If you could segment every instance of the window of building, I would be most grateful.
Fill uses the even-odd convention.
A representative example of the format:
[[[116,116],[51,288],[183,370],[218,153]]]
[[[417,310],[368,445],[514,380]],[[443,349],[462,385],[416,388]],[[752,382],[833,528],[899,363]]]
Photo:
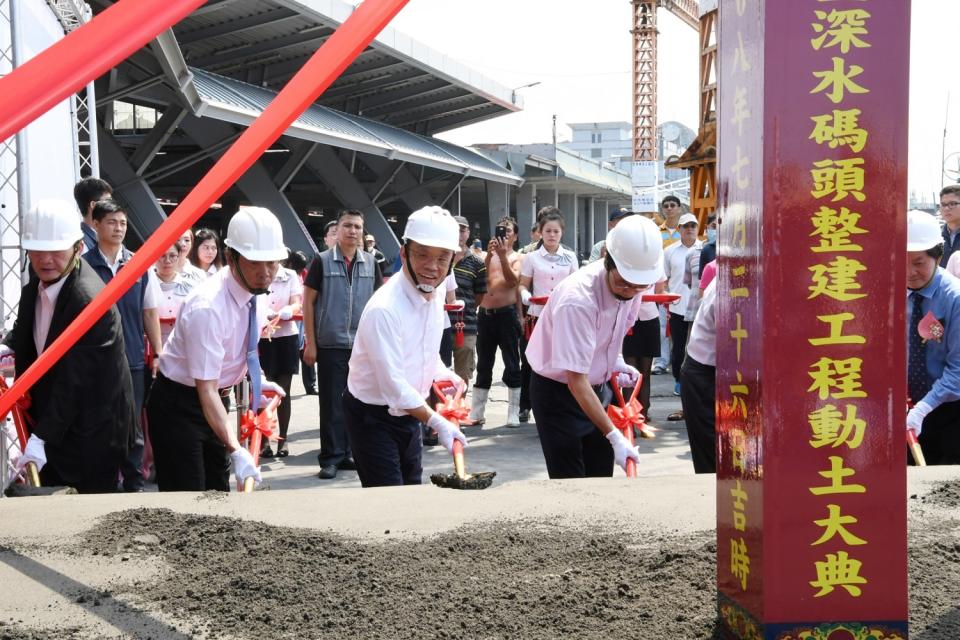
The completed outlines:
[[[596,144],[601,142],[602,140],[602,134],[600,133],[592,133],[591,136],[591,143],[592,143]]]
[[[599,148],[594,148],[592,149],[591,150],[591,158],[600,158],[602,154],[602,150]]]
[[[123,133],[135,133],[153,128],[155,125],[159,115],[156,109],[118,100],[113,102],[112,114],[108,113],[107,128],[113,131]]]

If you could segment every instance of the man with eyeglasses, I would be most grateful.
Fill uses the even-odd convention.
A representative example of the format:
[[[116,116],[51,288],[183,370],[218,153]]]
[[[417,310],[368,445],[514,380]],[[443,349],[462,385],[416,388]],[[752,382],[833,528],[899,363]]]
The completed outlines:
[[[605,257],[575,272],[557,285],[542,312],[526,352],[532,370],[530,390],[541,445],[549,478],[608,477],[613,474],[614,463],[625,469],[628,459],[639,460],[638,451],[614,426],[604,408],[613,396],[608,382],[615,373],[620,387],[629,388],[638,384],[639,371],[625,362],[621,350],[623,336],[636,321],[641,305],[641,294],[663,278],[663,252],[658,227],[653,221],[639,216],[627,216],[607,236]]]
[[[940,266],[946,268],[952,254],[960,249],[960,184],[952,184],[943,188],[940,193],[940,204],[939,209],[943,223],[942,232],[944,247],[943,255],[940,261]]]
[[[675,382],[674,395],[680,396],[680,371],[685,352],[686,342],[691,323],[685,319],[686,311],[691,299],[691,287],[684,283],[684,274],[687,267],[687,260],[691,252],[699,253],[701,245],[697,238],[698,223],[695,215],[687,213],[679,218],[680,241],[667,248],[664,253],[664,269],[669,291],[681,296],[679,300],[669,306],[669,323],[671,335],[671,366]]]

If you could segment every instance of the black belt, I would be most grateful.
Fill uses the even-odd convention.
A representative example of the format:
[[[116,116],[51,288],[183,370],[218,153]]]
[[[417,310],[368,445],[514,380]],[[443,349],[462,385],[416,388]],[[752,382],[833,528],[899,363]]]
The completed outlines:
[[[158,372],[157,381],[164,381],[176,388],[183,390],[192,390],[196,393],[196,387],[188,386],[171,379],[163,374],[162,372]],[[233,387],[218,388],[218,394],[224,398],[230,397],[233,390]]]
[[[489,309],[481,307],[478,310],[478,315],[487,315],[487,316],[500,314],[507,313],[516,313],[516,307],[515,303],[510,305],[504,306],[499,308]]]

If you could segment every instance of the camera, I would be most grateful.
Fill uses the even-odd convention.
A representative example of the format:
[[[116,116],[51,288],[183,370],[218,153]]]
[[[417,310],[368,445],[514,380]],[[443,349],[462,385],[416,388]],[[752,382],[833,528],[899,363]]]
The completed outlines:
[[[506,238],[507,230],[506,226],[501,225],[497,225],[495,229],[495,236],[500,240],[505,240]]]

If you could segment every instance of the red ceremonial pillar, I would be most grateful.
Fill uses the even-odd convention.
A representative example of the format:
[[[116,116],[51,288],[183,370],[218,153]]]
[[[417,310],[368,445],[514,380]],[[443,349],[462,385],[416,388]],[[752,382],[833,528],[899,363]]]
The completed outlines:
[[[742,639],[894,640],[907,638],[907,584],[905,402],[905,257],[910,2],[880,0],[721,0],[719,22],[718,178],[721,222],[717,314],[717,571],[719,619],[729,636]]]

